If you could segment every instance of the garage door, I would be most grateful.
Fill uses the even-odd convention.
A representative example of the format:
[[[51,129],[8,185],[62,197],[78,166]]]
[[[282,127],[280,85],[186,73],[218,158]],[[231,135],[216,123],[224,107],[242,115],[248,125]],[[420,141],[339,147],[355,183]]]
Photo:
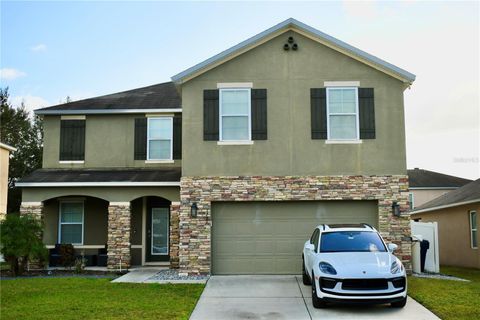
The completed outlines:
[[[303,245],[310,236],[316,226],[323,223],[368,223],[376,227],[378,223],[378,209],[376,201],[305,201],[301,202],[244,202],[212,203],[212,274],[301,274],[301,257]]]

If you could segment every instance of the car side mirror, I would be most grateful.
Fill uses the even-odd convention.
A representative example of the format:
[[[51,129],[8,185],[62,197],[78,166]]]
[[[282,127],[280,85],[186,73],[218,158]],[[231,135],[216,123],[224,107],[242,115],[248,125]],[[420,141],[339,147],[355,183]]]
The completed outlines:
[[[314,251],[315,248],[313,244],[309,243],[305,245],[305,249],[309,250]]]
[[[389,251],[393,253],[395,251],[398,249],[398,245],[394,244],[395,243],[391,243],[387,245]]]

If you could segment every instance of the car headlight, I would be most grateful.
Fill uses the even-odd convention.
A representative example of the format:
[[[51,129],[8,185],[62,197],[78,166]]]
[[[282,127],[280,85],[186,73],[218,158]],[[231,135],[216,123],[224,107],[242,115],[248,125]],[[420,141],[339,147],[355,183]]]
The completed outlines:
[[[391,266],[391,273],[394,274],[399,273],[403,271],[403,266],[400,262],[396,261],[394,261]]]
[[[336,275],[337,273],[335,269],[332,265],[327,262],[323,262],[323,261],[319,263],[319,265],[320,271],[327,274]]]

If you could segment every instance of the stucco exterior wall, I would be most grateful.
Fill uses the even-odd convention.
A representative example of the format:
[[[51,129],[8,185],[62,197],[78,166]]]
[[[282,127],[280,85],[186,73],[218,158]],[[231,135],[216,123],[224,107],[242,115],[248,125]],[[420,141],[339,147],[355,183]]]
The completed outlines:
[[[8,185],[8,181],[9,159],[9,150],[2,148],[0,148],[0,220],[4,219],[5,215],[7,211],[7,205]]]
[[[181,166],[181,160],[175,160],[174,163],[160,164],[145,163],[145,160],[134,160],[134,138],[135,118],[144,117],[146,114],[129,114],[125,115],[86,115],[85,140],[85,160],[83,164],[59,164],[60,132],[60,116],[44,116],[43,122],[44,126],[43,168],[85,168],[142,167]]]
[[[420,206],[444,194],[453,190],[454,189],[434,189],[424,190],[414,189],[410,189],[410,192],[413,193],[414,200],[413,203],[414,203],[413,207],[415,208]]]
[[[394,174],[406,174],[406,165],[403,98],[404,83],[366,65],[294,32],[289,31],[189,81],[182,85],[183,130],[183,176],[276,175],[349,175],[362,174],[371,175]],[[325,143],[325,140],[311,140],[310,89],[324,87],[324,81],[360,81],[360,87],[375,88],[375,101],[376,139],[364,140],[362,144],[334,145]],[[203,141],[203,89],[217,89],[217,82],[253,82],[253,88],[267,88],[268,140],[262,141],[255,141],[253,145],[233,146],[220,146],[214,141]],[[289,36],[293,36],[299,47],[298,51],[284,51],[283,46]]]
[[[457,266],[475,268],[480,268],[480,249],[472,249],[471,244],[469,213],[470,210],[477,210],[477,218],[480,213],[480,202],[477,203],[449,208],[428,212],[416,214],[412,215],[412,219],[416,219],[421,218],[421,222],[438,222],[440,265]],[[477,230],[480,225],[477,219]]]

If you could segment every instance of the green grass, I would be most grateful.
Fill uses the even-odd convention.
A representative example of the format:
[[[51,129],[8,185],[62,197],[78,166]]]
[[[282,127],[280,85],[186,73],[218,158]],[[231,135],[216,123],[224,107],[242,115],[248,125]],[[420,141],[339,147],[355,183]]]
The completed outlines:
[[[110,283],[110,279],[76,278],[51,278],[47,279],[32,278],[28,279],[3,280],[0,283],[0,305],[1,319],[120,319],[187,319],[193,310],[198,299],[203,291],[204,285],[196,284],[136,284]]]
[[[480,319],[479,307],[480,297],[480,270],[464,268],[441,266],[441,273],[459,277],[470,280],[472,282],[463,282],[448,280],[429,279],[409,277],[408,283],[410,296],[422,304],[442,319],[446,320],[451,319]]]

